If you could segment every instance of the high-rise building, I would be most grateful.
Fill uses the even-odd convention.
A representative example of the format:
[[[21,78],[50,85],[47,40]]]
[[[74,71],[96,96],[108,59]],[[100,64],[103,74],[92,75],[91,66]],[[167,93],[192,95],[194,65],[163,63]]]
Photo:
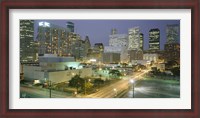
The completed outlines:
[[[94,46],[94,50],[98,50],[99,52],[103,52],[104,51],[104,47],[103,43],[95,43]]]
[[[111,35],[117,34],[117,29],[113,28],[111,31]]]
[[[165,53],[165,59],[166,63],[168,61],[175,61],[179,63],[180,63],[180,44],[178,43],[166,43],[164,47]]]
[[[20,61],[23,62],[33,62],[37,61],[37,42],[34,41],[34,20],[20,20]]]
[[[172,24],[174,25],[167,25],[166,31],[167,37],[167,43],[177,43],[179,39],[180,30],[180,26],[176,24]]]
[[[56,25],[48,23],[50,22],[39,22],[38,31],[37,39],[39,43],[39,55],[50,54],[57,54],[58,56],[62,56],[67,54],[67,42],[66,33],[66,29]]]
[[[67,31],[68,32],[74,32],[74,23],[72,22],[68,22],[66,23]]]
[[[128,42],[128,36],[125,34],[112,34],[114,35],[110,35],[109,38],[110,38],[109,41],[109,46],[120,47],[122,47],[127,46]]]
[[[144,37],[143,33],[140,33],[140,49],[143,50],[144,44]]]
[[[139,27],[136,27],[129,29],[128,34],[128,50],[138,50],[140,47],[140,31]]]
[[[69,32],[67,36],[67,55],[73,55],[74,51],[75,45],[78,45],[78,41],[82,39],[81,38],[80,35],[77,34],[73,32]]]
[[[103,53],[103,63],[119,63],[120,61],[120,54],[118,53]]]
[[[91,48],[91,44],[88,36],[86,36],[85,39],[84,44],[85,42],[85,53],[88,54],[88,50]]]
[[[160,31],[157,27],[156,29],[151,29],[149,32],[149,50],[160,50]]]
[[[129,60],[130,62],[134,60],[143,60],[143,51],[141,50],[129,50],[128,52],[129,56]]]

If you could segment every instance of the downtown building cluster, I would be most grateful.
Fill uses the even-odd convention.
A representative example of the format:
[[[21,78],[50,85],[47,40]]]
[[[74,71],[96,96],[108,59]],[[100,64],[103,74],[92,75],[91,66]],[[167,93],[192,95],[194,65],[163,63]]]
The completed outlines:
[[[160,39],[160,29],[156,28],[153,28],[149,30],[148,41],[148,46],[149,46],[148,50],[144,50],[144,34],[141,32],[139,27],[134,27],[129,29],[127,34],[119,34],[117,33],[117,29],[113,29],[111,30],[111,34],[109,37],[109,46],[105,46],[103,61],[105,63],[120,63],[118,62],[124,63],[141,64],[153,61],[156,62],[160,61],[161,62],[175,61],[180,64],[180,45],[178,41],[179,41],[180,35],[180,26],[176,24],[171,24],[173,25],[167,25],[166,27],[166,42],[164,45],[164,50],[161,50],[160,47],[161,44],[160,41],[165,39]]]
[[[21,20],[20,23],[20,60],[22,63],[31,62],[37,62],[39,56],[43,56],[45,54],[55,54],[61,57],[73,56],[76,60],[80,60],[87,56],[89,50],[91,46],[90,41],[88,36],[86,36],[84,40],[82,40],[80,35],[74,32],[74,23],[70,22],[66,22],[66,27],[61,27],[51,23],[43,21],[38,23],[38,27],[35,41],[34,38],[34,21],[32,20]]]
[[[44,21],[38,23],[37,36],[35,41],[34,38],[34,20],[20,20],[20,62],[37,62],[39,56],[46,54],[55,54],[61,57],[66,57],[70,56],[75,58],[76,61],[82,61],[87,62],[92,59],[94,59],[97,61],[105,63],[133,63],[137,62],[141,60],[147,60],[154,61],[159,59],[163,59],[165,61],[175,60],[180,63],[180,47],[179,40],[180,26],[175,24],[166,26],[166,37],[167,41],[164,45],[164,50],[160,50],[160,40],[166,40],[164,39],[160,39],[160,29],[156,28],[149,29],[148,44],[149,47],[148,50],[144,50],[144,34],[140,31],[140,27],[135,27],[128,29],[128,34],[119,34],[117,29],[113,28],[109,37],[109,46],[104,46],[103,43],[97,43],[91,46],[90,41],[88,36],[84,37],[86,38],[82,40],[80,35],[74,32],[75,27],[74,23],[70,22],[66,22],[65,27],[61,27]]]
[[[135,64],[146,64],[151,61],[158,62],[159,60],[163,62],[172,61],[170,60],[176,61],[180,63],[180,51],[179,36],[180,32],[179,25],[167,25],[166,28],[167,41],[164,45],[164,50],[160,50],[160,40],[165,40],[160,38],[160,30],[157,28],[153,28],[149,30],[148,42],[149,48],[148,50],[144,50],[144,34],[140,31],[140,27],[135,27],[128,29],[128,34],[119,34],[116,29],[112,29],[109,38],[109,46],[104,46],[102,42],[95,43],[92,47],[88,35],[83,40],[79,34],[75,33],[75,27],[74,23],[70,22],[66,22],[65,27],[61,27],[51,23],[43,21],[38,23],[38,27],[36,36],[36,40],[34,40],[34,20],[20,20],[20,59],[21,63],[25,63],[29,62],[33,63],[37,62],[39,65],[30,65],[24,64],[22,71],[24,73],[24,77],[33,80],[38,79],[44,81],[47,79],[56,82],[61,82],[70,80],[75,74],[79,74],[83,77],[90,76],[94,75],[92,68],[88,68],[81,64],[82,62],[86,63],[90,62],[101,65],[104,64],[116,64],[120,63]]]

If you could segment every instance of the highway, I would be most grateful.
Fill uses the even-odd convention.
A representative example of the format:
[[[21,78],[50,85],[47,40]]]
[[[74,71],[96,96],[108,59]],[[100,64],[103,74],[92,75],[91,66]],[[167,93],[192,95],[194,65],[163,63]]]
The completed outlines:
[[[118,96],[118,94],[119,94],[124,91],[130,88],[131,86],[130,80],[133,79],[135,81],[140,77],[149,71],[147,71],[146,69],[146,71],[134,73],[135,74],[131,76],[127,76],[115,83],[110,84],[112,85],[106,86],[102,88],[97,92],[89,95],[84,96],[84,97],[89,98],[114,98]]]

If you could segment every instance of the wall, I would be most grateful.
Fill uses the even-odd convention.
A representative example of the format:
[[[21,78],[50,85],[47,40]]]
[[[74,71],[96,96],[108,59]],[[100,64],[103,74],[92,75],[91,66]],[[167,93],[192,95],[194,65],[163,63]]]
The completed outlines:
[[[41,67],[37,66],[28,66],[24,65],[24,79],[30,81],[34,81],[32,80],[38,79],[42,80],[46,77],[44,77],[44,72],[41,71]]]

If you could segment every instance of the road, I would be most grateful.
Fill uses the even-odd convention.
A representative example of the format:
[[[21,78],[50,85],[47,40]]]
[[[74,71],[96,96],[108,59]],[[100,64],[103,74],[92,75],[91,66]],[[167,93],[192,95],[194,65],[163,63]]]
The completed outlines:
[[[163,80],[153,79],[145,80],[144,76],[142,76],[148,72],[148,70],[144,70],[146,71],[138,72],[134,72],[134,75],[130,76],[122,77],[124,78],[116,82],[102,88],[97,92],[89,95],[80,95],[76,96],[76,97],[91,98],[133,98],[133,94],[135,99],[136,98],[179,98],[180,96],[180,82],[178,82],[170,80]],[[40,88],[36,87],[30,87],[21,85],[20,90],[20,95],[21,97],[40,98],[48,98],[50,97],[49,93],[50,95],[49,89]],[[65,92],[61,92],[53,90],[52,91],[52,98],[75,98],[73,95]],[[132,83],[130,83],[130,79],[135,81],[134,85],[134,95],[133,92]]]
[[[133,73],[135,74],[131,76],[127,76],[115,83],[110,84],[112,85],[106,86],[102,88],[97,92],[89,95],[84,96],[84,97],[89,98],[113,98],[118,97],[118,95],[124,91],[125,91],[130,88],[131,84],[130,83],[130,79],[134,79],[136,82],[136,79],[148,72],[147,69],[146,71],[137,73]]]
[[[23,98],[24,97],[28,98],[26,97],[31,98],[50,98],[50,93],[49,89],[39,88],[34,87],[22,86],[21,84],[20,89],[20,96]],[[54,98],[70,98],[74,97],[72,95],[65,92],[58,92],[60,91],[51,90],[51,97]]]
[[[141,79],[143,80],[139,80],[138,83],[136,83],[134,87],[134,92],[133,90],[133,85],[130,89],[123,97],[124,98],[156,98],[180,98],[180,82],[175,80],[170,80],[152,79]],[[134,96],[133,94],[134,93]]]

